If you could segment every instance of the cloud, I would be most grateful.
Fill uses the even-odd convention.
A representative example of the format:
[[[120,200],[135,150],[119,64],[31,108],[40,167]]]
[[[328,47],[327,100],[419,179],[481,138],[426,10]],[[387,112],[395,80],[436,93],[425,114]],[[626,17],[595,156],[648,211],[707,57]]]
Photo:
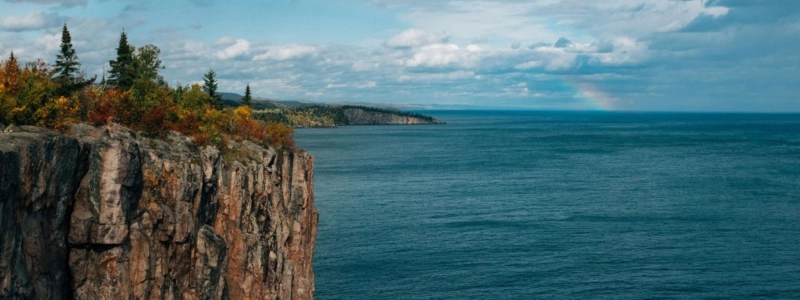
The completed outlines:
[[[250,48],[250,41],[243,39],[237,39],[234,41],[230,40],[230,38],[224,38],[216,42],[215,45],[222,45],[227,44],[228,46],[224,49],[216,52],[215,54],[216,58],[223,60],[242,57],[249,54]]]
[[[47,28],[59,23],[60,16],[55,13],[46,13],[40,11],[36,12],[33,12],[27,15],[21,17],[15,16],[0,16],[0,30],[11,31],[26,31]]]
[[[443,35],[433,34],[422,30],[414,29],[408,29],[395,36],[385,43],[388,47],[403,48],[407,48],[418,47],[432,44],[445,42],[447,39],[447,35]]]
[[[345,88],[349,86],[349,84],[335,84],[329,83],[331,84],[327,84],[326,88],[328,89],[337,88]]]
[[[282,46],[273,46],[267,47],[267,49],[264,53],[254,56],[252,60],[267,60],[284,61],[306,57],[314,55],[318,52],[318,48],[312,46],[300,45],[284,45]]]
[[[571,0],[378,0],[362,9],[381,10],[379,14],[395,24],[376,30],[362,40],[332,42],[301,31],[285,35],[270,32],[235,37],[219,36],[226,32],[240,32],[226,27],[208,26],[200,15],[214,8],[190,5],[199,15],[185,18],[184,30],[165,30],[170,26],[155,19],[161,12],[154,7],[133,12],[129,9],[107,18],[67,16],[77,51],[87,75],[100,74],[114,54],[120,28],[126,27],[133,43],[158,45],[162,50],[165,77],[171,84],[197,82],[210,67],[218,72],[221,90],[242,93],[247,82],[258,97],[336,101],[433,102],[455,104],[502,105],[531,108],[586,108],[573,86],[590,86],[598,94],[614,100],[616,109],[676,109],[800,110],[797,82],[800,71],[800,1],[700,0],[615,0],[593,1]],[[7,54],[12,49],[20,58],[53,60],[57,51],[61,17],[40,12],[20,11],[18,17],[0,16],[0,49]],[[346,31],[342,24],[320,22]],[[225,8],[236,12],[238,4],[232,3]],[[54,4],[69,2],[31,1]]]

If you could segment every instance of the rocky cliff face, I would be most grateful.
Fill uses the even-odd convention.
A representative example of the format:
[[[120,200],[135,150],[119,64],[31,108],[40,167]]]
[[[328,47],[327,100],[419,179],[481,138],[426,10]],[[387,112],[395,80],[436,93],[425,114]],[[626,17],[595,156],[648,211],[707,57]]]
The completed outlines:
[[[400,115],[382,112],[370,111],[358,108],[348,108],[343,110],[343,112],[348,121],[348,125],[405,125],[428,124],[442,124],[443,122],[433,119],[426,119],[417,117]]]
[[[314,290],[312,263],[318,216],[313,201],[313,158],[304,152],[265,149],[249,142],[233,143],[233,150],[224,155],[212,147],[198,148],[177,133],[164,140],[147,139],[117,125],[101,128],[79,125],[73,127],[74,138],[35,127],[18,128],[12,133],[0,132],[0,299],[312,299]]]

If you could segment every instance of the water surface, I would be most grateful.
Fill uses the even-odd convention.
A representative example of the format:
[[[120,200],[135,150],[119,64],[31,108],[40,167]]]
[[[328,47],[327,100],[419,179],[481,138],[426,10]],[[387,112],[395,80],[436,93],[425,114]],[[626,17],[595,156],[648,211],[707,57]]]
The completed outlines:
[[[800,115],[561,112],[437,112],[431,113],[449,124],[426,126],[358,126],[329,129],[301,129],[296,132],[297,143],[315,156],[315,199],[321,215],[315,257],[316,299],[530,299],[539,298],[580,299],[609,297],[627,299],[656,298],[773,298],[800,299]]]

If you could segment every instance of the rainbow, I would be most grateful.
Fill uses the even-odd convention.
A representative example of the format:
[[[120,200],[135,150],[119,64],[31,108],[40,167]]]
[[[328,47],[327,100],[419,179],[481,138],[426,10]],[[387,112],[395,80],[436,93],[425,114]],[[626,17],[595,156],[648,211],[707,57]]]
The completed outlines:
[[[571,78],[564,79],[564,81],[575,98],[581,101],[577,108],[582,109],[596,110],[611,111],[615,110],[615,105],[619,102],[617,98],[603,91],[597,84],[585,82],[581,82]]]

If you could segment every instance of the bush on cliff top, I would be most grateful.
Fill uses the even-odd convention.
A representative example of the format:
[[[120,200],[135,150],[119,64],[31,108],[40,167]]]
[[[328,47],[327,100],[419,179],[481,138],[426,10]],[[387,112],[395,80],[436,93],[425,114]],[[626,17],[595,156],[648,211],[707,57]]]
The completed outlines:
[[[82,75],[64,71],[63,67],[59,65],[54,69],[41,60],[20,65],[12,52],[8,59],[0,61],[0,123],[22,125],[36,125],[64,132],[74,123],[85,122],[100,125],[116,122],[136,130],[159,136],[171,131],[176,131],[192,137],[197,144],[211,144],[223,149],[227,140],[248,140],[264,145],[286,146],[293,147],[292,128],[284,124],[275,122],[267,123],[254,119],[252,109],[248,106],[221,109],[217,107],[215,99],[199,85],[170,87],[158,73],[161,63],[157,56],[161,51],[151,44],[134,51],[135,47],[128,45],[124,31],[121,36],[117,59],[110,62],[114,71],[110,82],[103,81],[98,85],[87,84],[94,80],[85,80]],[[62,38],[62,52],[59,56],[59,64],[65,56],[69,58],[71,70],[77,70],[79,63],[68,38]],[[65,24],[63,34],[69,35]]]

